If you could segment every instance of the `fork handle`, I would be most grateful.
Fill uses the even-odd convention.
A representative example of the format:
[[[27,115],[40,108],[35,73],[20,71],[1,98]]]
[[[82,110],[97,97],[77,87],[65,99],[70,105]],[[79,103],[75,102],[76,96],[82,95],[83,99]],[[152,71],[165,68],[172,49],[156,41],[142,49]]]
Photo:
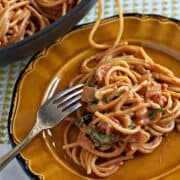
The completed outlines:
[[[22,151],[25,146],[29,144],[34,137],[38,135],[41,130],[40,128],[39,128],[35,125],[34,127],[26,137],[15,147],[7,153],[0,158],[0,171],[15,157]]]

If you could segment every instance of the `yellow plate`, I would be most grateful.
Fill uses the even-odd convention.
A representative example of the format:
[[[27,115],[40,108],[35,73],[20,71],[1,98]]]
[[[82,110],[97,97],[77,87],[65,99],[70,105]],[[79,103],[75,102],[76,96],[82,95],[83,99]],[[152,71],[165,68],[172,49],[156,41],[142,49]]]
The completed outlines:
[[[96,52],[88,43],[87,39],[92,25],[85,25],[72,32],[67,35],[60,41],[42,53],[29,64],[20,78],[18,82],[11,111],[11,116],[9,120],[9,131],[12,143],[15,144],[23,139],[31,129],[36,119],[36,113],[48,89],[51,85],[54,79],[60,78],[61,80],[56,90],[57,91],[65,87],[70,79],[78,73],[80,65],[84,58]],[[180,29],[179,22],[161,17],[151,16],[130,15],[125,17],[125,28],[123,38],[134,44],[141,44],[154,60],[163,65],[173,70],[176,75],[180,77]],[[62,137],[64,122],[52,130],[39,135],[21,154],[19,158],[25,169],[28,170],[33,177],[41,177],[45,180],[74,179],[89,179],[81,168],[66,159],[66,156],[62,149]],[[140,155],[133,160],[127,161],[117,173],[107,178],[108,180],[124,179],[122,180],[157,179],[161,178],[171,180],[180,179],[180,135],[175,131],[164,138],[163,143],[152,154],[146,155]],[[112,40],[116,35],[118,24],[117,17],[105,20],[97,32],[96,39],[101,42]]]

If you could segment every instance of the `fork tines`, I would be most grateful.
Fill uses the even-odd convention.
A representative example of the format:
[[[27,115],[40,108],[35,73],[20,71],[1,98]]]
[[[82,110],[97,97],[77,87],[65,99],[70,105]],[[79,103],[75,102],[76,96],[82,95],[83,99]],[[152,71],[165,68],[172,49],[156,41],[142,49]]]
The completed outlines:
[[[77,85],[76,85],[64,90],[59,93],[56,94],[53,98],[53,103],[59,108],[63,111],[69,107],[73,108],[72,104],[73,105],[77,105],[77,103],[81,98],[81,92],[82,94],[84,84],[79,84]],[[81,105],[79,102],[79,106]]]

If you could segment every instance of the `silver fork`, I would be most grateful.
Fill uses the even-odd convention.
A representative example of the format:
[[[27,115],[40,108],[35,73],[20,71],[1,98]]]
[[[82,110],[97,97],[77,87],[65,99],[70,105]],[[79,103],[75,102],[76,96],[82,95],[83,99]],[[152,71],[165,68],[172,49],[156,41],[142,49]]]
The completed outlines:
[[[37,113],[37,119],[33,128],[32,129],[22,142],[19,143],[16,147],[0,158],[0,171],[16,156],[17,156],[24,147],[31,142],[31,140],[35,137],[43,130],[55,127],[58,123],[62,121],[63,119],[74,111],[81,107],[81,103],[77,101],[79,101],[81,97],[81,94],[83,90],[83,84],[79,84],[79,85],[74,86],[58,93],[53,96],[44,103],[39,109]]]

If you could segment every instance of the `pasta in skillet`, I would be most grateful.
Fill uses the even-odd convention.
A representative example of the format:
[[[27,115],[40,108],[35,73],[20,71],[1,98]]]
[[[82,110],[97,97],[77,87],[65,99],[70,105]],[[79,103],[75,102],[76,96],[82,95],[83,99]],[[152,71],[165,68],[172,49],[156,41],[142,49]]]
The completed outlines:
[[[55,21],[59,18],[63,16],[68,12],[81,1],[79,0],[0,0],[0,47],[4,47],[8,45],[13,44],[19,41],[24,39],[25,37],[30,36],[39,31],[43,29],[51,23]]]

